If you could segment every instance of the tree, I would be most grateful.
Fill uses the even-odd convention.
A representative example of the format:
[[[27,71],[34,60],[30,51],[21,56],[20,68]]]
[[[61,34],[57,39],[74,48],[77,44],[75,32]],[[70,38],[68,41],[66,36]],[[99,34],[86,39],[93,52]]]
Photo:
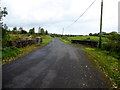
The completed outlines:
[[[2,32],[2,38],[6,38],[8,35],[8,30],[7,32],[8,28],[8,25],[7,27],[5,23],[4,26],[1,28]]]
[[[7,33],[7,29],[8,29],[7,25],[2,22],[0,22],[0,34],[1,32],[4,37],[5,37]],[[1,7],[0,6],[0,21],[2,21],[2,18],[6,16],[8,13],[6,9],[8,8],[4,7],[2,11]]]
[[[35,33],[35,29],[33,28],[29,30],[29,32],[30,34],[34,34]]]
[[[8,13],[6,9],[8,8],[4,7],[2,11],[1,7],[0,6],[0,33],[2,33],[2,43],[3,47],[6,46],[7,42],[8,38],[9,40],[9,35],[7,31],[8,28],[6,24],[4,24],[2,20],[3,20],[3,16],[4,18]],[[0,36],[1,38],[1,34]]]
[[[101,32],[102,35],[107,35],[107,33],[105,32]],[[100,33],[97,34],[100,35]]]
[[[42,28],[41,27],[40,33],[41,35],[45,35],[44,29]]]
[[[48,35],[48,31],[46,29],[45,34],[46,35]]]
[[[6,30],[8,30],[8,26],[5,24],[4,23],[3,28]]]
[[[89,33],[89,36],[92,36],[92,33]]]
[[[27,34],[27,31],[23,30],[21,30],[21,34]]]
[[[106,32],[102,32],[102,35],[106,35],[107,33]]]
[[[21,27],[17,30],[22,31],[24,29]]]
[[[7,14],[8,16],[8,13],[6,9],[8,8],[4,7],[2,11],[0,6],[0,20],[1,22],[2,18],[6,16]]]
[[[99,33],[94,33],[93,36],[99,36]]]
[[[111,32],[111,34],[110,32],[108,36],[107,36],[110,40],[114,40],[118,41],[119,39],[119,34],[116,32]]]
[[[17,31],[17,27],[15,27],[14,26],[13,31]]]
[[[24,30],[23,31],[23,27],[21,27],[18,29],[20,34],[26,34],[28,32]]]
[[[17,31],[17,27],[14,27],[12,31],[13,34],[16,34],[21,33]]]
[[[3,27],[2,30],[2,38],[6,38],[7,33],[7,29],[6,31]]]
[[[13,34],[16,34],[17,32],[17,27],[14,27],[12,31],[13,31]]]
[[[108,34],[112,35],[117,35],[118,33],[114,31]]]

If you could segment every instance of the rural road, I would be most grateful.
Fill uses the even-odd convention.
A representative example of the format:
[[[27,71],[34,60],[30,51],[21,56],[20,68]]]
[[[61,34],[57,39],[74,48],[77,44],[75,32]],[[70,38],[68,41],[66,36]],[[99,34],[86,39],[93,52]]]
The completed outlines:
[[[102,76],[98,70],[94,67],[91,64],[84,54],[80,49],[73,47],[61,41],[57,38],[58,39],[53,39],[51,43],[42,48],[40,48],[25,56],[9,64],[4,65],[2,68],[2,72],[3,78],[2,82],[3,84],[3,88],[106,88],[106,85],[104,80]]]

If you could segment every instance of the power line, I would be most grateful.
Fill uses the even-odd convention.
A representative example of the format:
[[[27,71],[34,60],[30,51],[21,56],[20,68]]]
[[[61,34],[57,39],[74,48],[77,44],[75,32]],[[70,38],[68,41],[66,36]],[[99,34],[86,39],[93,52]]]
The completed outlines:
[[[97,0],[95,0],[91,3],[93,4],[90,4],[90,5],[79,17],[72,23],[65,28],[68,28],[69,27],[78,21],[87,11],[95,2]]]

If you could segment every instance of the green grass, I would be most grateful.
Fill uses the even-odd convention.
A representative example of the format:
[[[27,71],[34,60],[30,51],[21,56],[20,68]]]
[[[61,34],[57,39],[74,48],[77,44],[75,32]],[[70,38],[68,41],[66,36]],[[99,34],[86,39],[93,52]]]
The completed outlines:
[[[74,37],[68,37],[69,40],[80,40],[93,41],[99,41],[99,37],[93,36],[78,36]],[[104,37],[103,36],[102,41],[105,42],[109,41],[109,39],[108,39]],[[88,39],[89,38],[91,39]]]
[[[102,50],[95,48],[86,47],[85,50],[87,50],[87,52],[88,52],[93,55],[94,55],[95,58],[94,58],[90,55],[87,56],[92,60],[95,60],[93,61],[97,63],[96,64],[102,69],[102,72],[103,70],[107,77],[108,75],[109,77],[112,83],[113,82],[114,82],[113,86],[114,84],[114,87],[118,87],[120,84],[120,76],[118,68],[118,64],[119,60],[107,54],[110,52]]]
[[[42,37],[43,41],[42,44],[46,44],[50,43],[50,39],[51,41],[52,37]]]
[[[91,63],[97,67],[103,74],[106,78],[106,80],[110,81],[109,86],[113,88],[118,88],[120,85],[120,76],[118,66],[119,68],[118,64],[119,66],[119,60],[115,58],[110,55],[109,56],[109,51],[102,50],[97,48],[92,48],[87,46],[81,45],[80,44],[77,46],[76,46],[72,44],[71,43],[71,42],[65,39],[61,39],[61,41],[68,43],[68,44],[79,48],[83,50],[88,58],[91,62]]]
[[[9,47],[4,47],[2,53],[2,65],[3,65],[9,62],[16,60],[16,59],[29,53],[34,50],[40,46],[40,44],[32,44],[34,45],[23,47],[25,48],[21,48]]]
[[[42,36],[43,40],[43,42],[42,43],[34,44],[29,46],[29,45],[23,48],[9,47],[4,47],[2,48],[2,52],[0,54],[2,53],[2,63],[3,65],[16,59],[27,54],[36,49],[40,47],[40,46],[44,46],[49,43],[50,43],[50,41],[52,38],[48,36]]]
[[[70,41],[60,38],[60,40],[66,43],[71,44]]]
[[[28,37],[29,34],[9,34],[9,39],[7,40],[12,41],[14,41],[20,39],[18,38],[23,38]]]
[[[119,46],[117,45],[116,45],[115,41],[113,41],[111,40],[106,37],[102,37],[102,49],[105,50],[109,51],[108,54],[116,58],[119,58],[120,57],[120,53],[116,51],[118,51],[118,48],[115,48]],[[78,36],[74,37],[65,37],[67,41],[68,39],[69,41],[72,40],[80,40],[91,41],[95,41],[99,42],[99,37],[95,36]],[[88,40],[88,38],[89,38],[89,39]],[[107,49],[108,48],[110,49]]]
[[[17,40],[21,38],[25,38],[30,36],[31,34],[9,34],[9,39],[7,40],[12,41],[13,41]],[[40,35],[32,34],[33,35],[31,36],[38,37],[42,37]]]
[[[18,54],[22,52],[22,50],[14,47],[4,47],[2,50],[2,58],[3,60],[8,59],[8,58],[17,56]]]

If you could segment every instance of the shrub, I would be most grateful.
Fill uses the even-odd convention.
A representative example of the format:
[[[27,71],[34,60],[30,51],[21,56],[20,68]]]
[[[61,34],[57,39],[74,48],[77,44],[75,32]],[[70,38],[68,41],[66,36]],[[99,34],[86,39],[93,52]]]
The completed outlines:
[[[115,58],[119,58],[120,54],[120,42],[119,42],[112,40],[112,41],[104,43],[103,42],[102,49],[105,50],[106,50],[110,52],[109,54],[112,54],[110,55],[117,57]]]
[[[21,50],[15,47],[6,47],[2,48],[2,59],[7,59],[13,56],[17,56],[20,52],[23,52]]]

